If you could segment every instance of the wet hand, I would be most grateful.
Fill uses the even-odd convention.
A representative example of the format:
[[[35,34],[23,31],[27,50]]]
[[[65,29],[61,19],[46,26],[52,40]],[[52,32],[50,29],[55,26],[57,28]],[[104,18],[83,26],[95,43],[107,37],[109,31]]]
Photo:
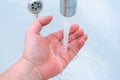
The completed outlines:
[[[24,53],[23,57],[31,63],[35,67],[38,74],[42,76],[43,80],[49,79],[50,78],[56,75],[61,72],[74,57],[77,53],[82,47],[87,39],[87,36],[81,28],[80,29],[78,25],[72,25],[70,29],[69,40],[67,53],[63,48],[63,30],[59,31],[55,33],[49,34],[51,35],[45,36],[46,37],[40,35],[40,32],[44,26],[50,23],[52,19],[52,16],[47,16],[36,19],[35,21],[28,30],[26,34],[26,41],[25,46]]]

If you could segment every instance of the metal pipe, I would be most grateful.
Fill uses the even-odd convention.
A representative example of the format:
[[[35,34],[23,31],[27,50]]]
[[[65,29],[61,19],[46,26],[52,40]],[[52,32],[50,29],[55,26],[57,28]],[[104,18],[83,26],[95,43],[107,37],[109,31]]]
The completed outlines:
[[[60,11],[63,16],[67,17],[71,17],[75,15],[76,11],[77,4],[77,0],[60,0]]]

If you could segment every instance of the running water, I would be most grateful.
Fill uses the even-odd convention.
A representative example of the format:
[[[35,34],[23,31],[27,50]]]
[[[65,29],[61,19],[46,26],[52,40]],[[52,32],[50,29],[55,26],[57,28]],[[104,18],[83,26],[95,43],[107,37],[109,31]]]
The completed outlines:
[[[69,17],[64,17],[64,38],[63,42],[64,40],[63,44],[63,48],[65,52],[67,52],[69,39],[69,35],[71,22],[71,18]],[[75,60],[77,60],[78,56],[76,55],[74,59],[73,58],[73,62]]]
[[[69,33],[70,29],[71,19],[66,17],[64,19],[64,40],[63,44],[64,42],[63,48],[66,53],[68,45],[69,37]]]
[[[65,17],[64,20],[64,36],[63,45],[63,49],[66,53],[67,52],[68,46],[69,36],[70,26],[71,22],[71,18],[69,18]],[[62,70],[59,76],[59,80],[62,80],[63,78],[63,73]]]

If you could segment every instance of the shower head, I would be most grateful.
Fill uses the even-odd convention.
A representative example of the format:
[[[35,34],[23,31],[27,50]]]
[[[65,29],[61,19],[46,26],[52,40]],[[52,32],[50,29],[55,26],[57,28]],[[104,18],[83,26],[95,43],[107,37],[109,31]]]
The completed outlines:
[[[75,15],[76,11],[77,4],[77,0],[60,0],[60,11],[63,16],[67,17],[71,17]]]
[[[38,15],[42,9],[43,5],[43,2],[40,0],[30,0],[28,4],[28,9],[31,13],[36,15],[37,17]]]

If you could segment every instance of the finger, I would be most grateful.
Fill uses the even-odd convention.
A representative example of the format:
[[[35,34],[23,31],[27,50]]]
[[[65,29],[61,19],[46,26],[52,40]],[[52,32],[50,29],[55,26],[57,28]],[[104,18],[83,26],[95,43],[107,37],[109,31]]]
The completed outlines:
[[[88,35],[86,34],[85,34],[80,37],[76,39],[75,39],[69,43],[67,44],[71,45],[72,44],[73,45],[78,42],[78,41],[82,39],[82,40],[86,41],[88,39]]]
[[[72,34],[78,30],[79,29],[79,25],[77,24],[75,24],[71,26],[70,29],[70,34]]]
[[[43,16],[45,17],[41,17],[35,20],[32,25],[29,29],[28,31],[39,34],[40,30],[41,32],[42,27],[50,23],[52,19],[52,16]]]
[[[68,53],[70,53],[66,55],[68,55],[70,60],[71,60],[76,56],[78,52],[83,46],[85,42],[85,40],[83,39],[81,39],[76,42],[74,42],[74,44],[68,47]]]
[[[78,29],[78,30],[69,36],[69,42],[73,41],[73,40],[78,38],[84,34],[84,31],[82,29]]]
[[[84,35],[78,38],[78,40],[83,39],[85,42],[88,38],[88,36],[89,35],[85,34]]]
[[[52,37],[53,35],[56,39],[61,40],[63,39],[64,33],[63,35],[64,31],[62,30],[59,31],[52,34]],[[70,28],[70,34],[74,33],[75,31],[79,29],[79,27],[76,23],[74,26],[73,24]]]
[[[70,43],[69,44],[68,49],[69,53],[69,57],[70,59],[74,58],[74,57],[77,53],[83,46],[85,42],[88,38],[88,36],[89,35],[85,34],[79,38],[75,40]]]
[[[86,41],[88,39],[88,35],[87,34],[83,34],[85,35],[81,38],[84,39]]]
[[[83,39],[81,39],[78,41],[76,40],[76,41],[74,41],[74,43],[73,43],[68,46],[68,50],[67,53],[61,54],[61,56],[64,60],[66,62],[67,65],[75,56],[77,53],[82,47],[84,45],[85,41]],[[77,42],[76,42],[77,41]]]

